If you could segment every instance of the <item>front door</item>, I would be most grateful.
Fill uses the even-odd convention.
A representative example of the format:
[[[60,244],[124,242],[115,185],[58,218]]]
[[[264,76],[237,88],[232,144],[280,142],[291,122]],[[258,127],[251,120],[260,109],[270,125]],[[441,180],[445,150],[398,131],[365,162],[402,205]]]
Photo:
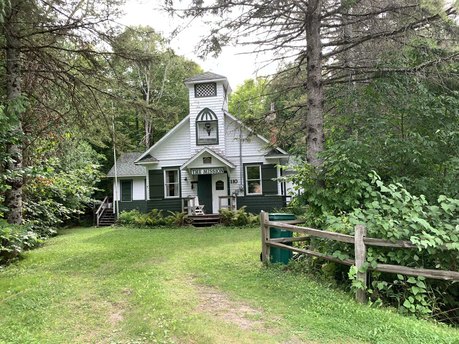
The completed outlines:
[[[212,175],[199,175],[198,178],[198,193],[199,203],[204,206],[204,212],[207,214],[212,214],[213,212],[212,201]]]
[[[227,180],[228,178],[227,174],[216,174],[212,176],[212,181],[213,187],[212,185],[213,201],[213,208],[214,212],[218,212],[219,208],[220,196],[228,196],[227,185]],[[223,199],[222,202],[222,207],[228,207],[228,199]]]

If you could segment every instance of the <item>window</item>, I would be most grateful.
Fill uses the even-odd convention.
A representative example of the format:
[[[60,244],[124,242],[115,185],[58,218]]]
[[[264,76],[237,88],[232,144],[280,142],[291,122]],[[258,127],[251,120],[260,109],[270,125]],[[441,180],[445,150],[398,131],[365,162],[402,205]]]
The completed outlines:
[[[262,194],[261,173],[261,166],[259,165],[249,165],[245,167],[246,177],[246,191],[247,195],[258,195]]]
[[[205,145],[218,144],[218,120],[216,114],[211,110],[205,107],[198,115],[196,119],[196,141],[197,145]]]
[[[217,191],[222,190],[224,190],[224,182],[222,180],[218,180],[216,183],[216,189]]]
[[[211,164],[212,162],[212,158],[210,157],[203,157],[203,164]]]
[[[166,169],[168,170],[164,170],[164,176],[165,198],[174,198],[179,197],[179,173],[178,169]]]
[[[216,96],[217,92],[216,83],[201,83],[199,84],[195,84],[195,96],[196,98],[203,97],[207,97]]]
[[[120,200],[123,202],[130,202],[132,201],[133,181],[131,180],[122,180],[120,181],[121,191],[121,196]]]

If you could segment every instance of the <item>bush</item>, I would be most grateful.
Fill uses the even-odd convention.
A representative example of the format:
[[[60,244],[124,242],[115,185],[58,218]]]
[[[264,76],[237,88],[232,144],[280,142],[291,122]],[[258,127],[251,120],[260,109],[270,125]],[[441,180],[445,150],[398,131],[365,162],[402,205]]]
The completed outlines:
[[[243,226],[254,225],[259,224],[259,217],[251,213],[247,213],[244,206],[239,209],[234,211],[229,209],[223,208],[219,210],[220,215],[222,224],[226,226]]]
[[[308,189],[303,196],[306,200],[308,217],[313,220],[312,225],[321,228],[352,235],[355,225],[363,223],[367,228],[367,235],[370,237],[393,240],[409,240],[419,249],[393,249],[373,247],[368,248],[367,262],[369,266],[380,263],[445,270],[458,270],[459,256],[459,200],[440,195],[436,202],[430,202],[423,196],[412,195],[399,183],[385,184],[374,171],[363,178],[354,172],[354,165],[348,165],[343,171],[329,169],[330,177],[326,179],[325,187],[316,186],[315,189]],[[457,283],[438,281],[377,272],[371,272],[370,277],[371,284],[368,291],[373,302],[391,304],[406,312],[423,317],[441,315],[442,321],[447,314],[449,319],[459,318],[457,295]],[[314,238],[308,243],[313,250],[343,259],[354,256],[352,245]],[[337,265],[334,274],[342,277],[345,267]],[[351,269],[349,276],[355,283],[355,271]],[[307,176],[307,170],[303,169],[303,177]],[[310,176],[305,179],[307,185],[310,181]]]
[[[165,216],[163,210],[153,209],[148,213],[142,213],[137,210],[125,211],[121,212],[118,219],[118,223],[122,225],[130,225],[142,227],[170,226],[183,226],[186,224],[187,214],[180,212],[175,212],[169,211],[167,216]]]
[[[11,225],[0,219],[0,266],[8,263],[14,259],[19,257],[23,251],[31,249],[39,245],[43,240],[27,226]]]

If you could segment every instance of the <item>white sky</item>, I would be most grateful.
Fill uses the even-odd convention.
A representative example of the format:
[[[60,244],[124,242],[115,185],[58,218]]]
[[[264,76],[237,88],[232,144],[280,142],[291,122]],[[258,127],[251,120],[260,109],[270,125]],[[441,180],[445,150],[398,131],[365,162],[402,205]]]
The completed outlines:
[[[245,80],[261,75],[274,72],[276,67],[272,65],[257,72],[265,63],[266,57],[258,57],[254,54],[246,54],[240,55],[248,48],[236,47],[228,47],[224,48],[222,54],[217,58],[208,57],[204,60],[198,58],[194,52],[201,36],[205,34],[208,29],[206,25],[201,21],[194,21],[176,37],[171,40],[171,46],[177,54],[182,55],[198,63],[205,71],[209,71],[226,76],[233,90]],[[176,17],[172,18],[166,13],[160,10],[160,6],[164,3],[164,0],[127,0],[124,10],[125,16],[121,19],[121,23],[125,25],[147,25],[152,27],[169,40],[171,32],[179,26],[187,24],[189,20],[184,21]]]

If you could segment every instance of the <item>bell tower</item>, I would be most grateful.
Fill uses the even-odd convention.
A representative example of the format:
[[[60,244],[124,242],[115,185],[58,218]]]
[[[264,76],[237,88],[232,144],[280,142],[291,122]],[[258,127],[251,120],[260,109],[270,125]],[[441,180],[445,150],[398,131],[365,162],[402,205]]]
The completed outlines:
[[[224,112],[228,110],[228,97],[231,90],[226,77],[210,72],[206,72],[184,80],[185,84],[188,88],[189,92],[190,124],[190,140],[191,154],[195,153],[205,147],[206,147],[225,155],[225,119]]]

